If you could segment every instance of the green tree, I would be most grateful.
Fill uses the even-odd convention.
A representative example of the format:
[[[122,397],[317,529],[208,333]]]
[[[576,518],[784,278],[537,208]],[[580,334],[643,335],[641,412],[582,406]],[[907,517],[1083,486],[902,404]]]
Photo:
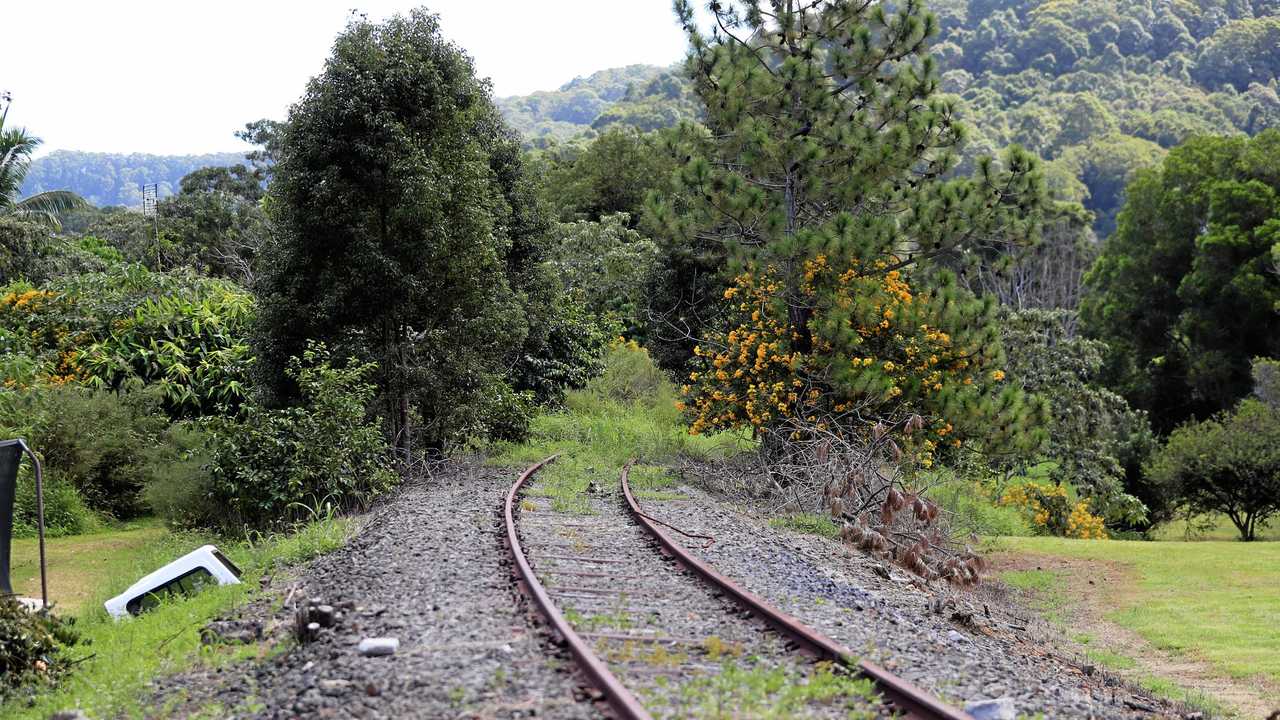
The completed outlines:
[[[266,235],[266,219],[260,204],[263,194],[263,170],[238,166],[202,168],[182,178],[180,192],[160,203],[158,210],[167,242],[173,245],[171,261],[193,265],[212,275],[233,279],[246,286],[252,285],[255,275],[255,259]]]
[[[920,411],[943,423],[964,414],[967,428],[978,415],[998,419],[989,437],[1017,438],[1036,410],[1019,392],[992,387],[1004,374],[980,372],[999,363],[999,340],[988,303],[975,300],[945,273],[931,279],[923,264],[998,239],[1029,240],[1038,225],[1043,190],[1033,157],[1015,148],[1000,165],[985,159],[976,178],[946,180],[962,138],[952,101],[934,96],[939,82],[926,43],[937,30],[936,19],[914,0],[898,4],[892,13],[884,6],[844,0],[775,3],[769,10],[754,2],[710,4],[715,27],[708,36],[696,27],[690,3],[680,0],[675,6],[692,44],[686,70],[706,108],[707,130],[686,126],[678,152],[689,159],[679,171],[675,198],[687,205],[677,212],[671,196],[654,196],[648,209],[665,230],[690,245],[708,240],[720,244],[736,279],[726,292],[730,325],[710,335],[693,407],[696,429],[748,424],[768,430],[825,402],[838,414],[865,400],[871,414]],[[784,385],[764,402],[729,388],[760,392],[744,375]],[[925,347],[937,347],[938,368],[923,369],[902,360]],[[817,402],[804,393],[788,399],[793,380],[818,392]],[[880,329],[901,324],[901,335],[880,337]],[[753,367],[737,349],[761,358]]]
[[[1128,188],[1117,231],[1105,244],[1098,260],[1088,275],[1082,317],[1086,331],[1112,346],[1105,378],[1136,407],[1149,411],[1156,430],[1166,432],[1192,417],[1205,417],[1228,408],[1248,393],[1251,384],[1248,358],[1280,355],[1280,334],[1274,333],[1276,303],[1280,301],[1280,279],[1270,269],[1272,248],[1280,238],[1280,131],[1269,130],[1253,138],[1199,137],[1173,150],[1160,167],[1140,173]]]
[[[545,180],[542,191],[549,207],[553,209],[561,220],[597,220],[616,213],[627,213],[632,220],[638,220],[643,213],[644,201],[650,191],[669,187],[671,172],[676,168],[669,155],[661,151],[659,137],[656,133],[644,134],[625,128],[611,128],[584,146],[569,146],[545,152]]]
[[[597,317],[606,318],[621,330],[633,336],[639,334],[646,319],[644,315],[647,305],[645,294],[646,285],[659,259],[659,250],[654,242],[627,227],[630,218],[624,213],[604,216],[599,222],[585,221],[559,224],[553,231],[554,241],[548,251],[548,262],[553,273],[561,279],[567,291]]]
[[[1163,484],[1189,514],[1220,513],[1228,516],[1244,541],[1255,541],[1257,528],[1280,511],[1280,410],[1253,398],[1242,401],[1234,411],[1221,413],[1204,422],[1188,424],[1175,429],[1164,446],[1153,458],[1146,470],[1155,481]]]
[[[1055,463],[1049,477],[1057,483],[1068,482],[1092,500],[1091,507],[1110,522],[1147,527],[1156,520],[1167,519],[1167,508],[1155,497],[1140,498],[1144,494],[1139,470],[1151,443],[1149,426],[1144,414],[1132,410],[1121,396],[1096,384],[1107,349],[1105,343],[1078,337],[1067,331],[1073,325],[1072,313],[1064,310],[1002,311],[1000,324],[1010,377],[1027,391],[1047,398],[1051,409],[1047,442],[1035,460],[1047,458]],[[1128,493],[1133,486],[1139,497]]]
[[[322,72],[310,82],[281,135],[269,200],[279,234],[265,249],[258,345],[264,378],[281,398],[297,393],[282,372],[290,356],[299,355],[308,339],[323,340],[336,350],[377,361],[380,412],[401,456],[411,452],[414,433],[430,449],[456,438],[486,434],[495,398],[512,395],[505,373],[527,337],[525,301],[538,289],[531,271],[538,261],[537,237],[542,231],[515,141],[495,113],[486,83],[477,78],[470,58],[442,37],[437,17],[421,9],[379,24],[356,18],[338,38]]]
[[[1092,137],[1082,144],[1067,148],[1055,162],[1081,182],[1086,192],[1082,200],[1085,207],[1096,215],[1094,230],[1103,238],[1115,229],[1115,218],[1124,199],[1124,188],[1138,170],[1157,164],[1165,153],[1161,147],[1147,141],[1114,133],[1109,135]]]
[[[1280,45],[1280,16],[1241,19],[1228,24],[1217,32],[1202,45],[1196,65],[1195,74],[1205,84],[1229,83],[1242,92],[1252,82],[1268,83],[1280,74],[1280,54],[1276,50]]]
[[[30,156],[43,141],[20,128],[5,128],[10,99],[6,93],[0,99],[4,106],[0,114],[0,216],[6,215],[44,225],[56,230],[60,227],[57,214],[84,206],[84,201],[73,193],[61,190],[46,191],[24,198],[18,197],[30,167]]]

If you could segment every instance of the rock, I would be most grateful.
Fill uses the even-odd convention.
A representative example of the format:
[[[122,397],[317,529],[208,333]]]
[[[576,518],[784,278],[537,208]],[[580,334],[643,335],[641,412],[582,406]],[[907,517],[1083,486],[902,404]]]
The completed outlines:
[[[78,709],[57,711],[49,716],[48,720],[89,720],[89,717],[82,711]]]
[[[1012,699],[1007,697],[1002,697],[997,699],[987,699],[970,702],[965,705],[965,712],[972,716],[975,720],[1016,720],[1017,712]]]
[[[260,639],[262,635],[262,625],[255,621],[244,621],[227,620],[223,621],[212,621],[200,629],[201,645],[230,644],[246,644],[254,642]]]
[[[967,639],[963,634],[955,630],[949,630],[947,634],[948,639],[953,643],[957,643],[966,641]]]
[[[333,627],[336,623],[336,615],[335,610],[331,605],[322,604],[315,606],[311,614],[313,620],[319,623],[320,627],[327,628]]]
[[[351,687],[353,683],[351,681],[340,679],[326,679],[318,681],[318,687],[322,695],[333,697],[345,694]]]
[[[397,638],[365,638],[360,641],[357,648],[360,653],[365,656],[380,656],[393,654],[398,650],[399,642]]]

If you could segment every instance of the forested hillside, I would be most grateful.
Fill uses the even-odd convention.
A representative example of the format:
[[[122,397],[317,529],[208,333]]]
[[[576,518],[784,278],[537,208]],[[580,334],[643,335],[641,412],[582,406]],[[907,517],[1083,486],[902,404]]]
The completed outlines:
[[[1060,199],[1079,201],[1095,215],[1094,229],[1103,237],[1112,231],[1125,184],[1135,169],[1156,164],[1170,148],[1195,134],[1255,134],[1268,127],[1280,127],[1280,103],[1276,79],[1280,66],[1280,2],[1267,0],[936,0],[927,4],[941,23],[931,49],[939,64],[941,91],[960,97],[958,113],[971,130],[964,149],[966,171],[977,158],[1017,142],[1049,161],[1047,178]],[[575,80],[557,91],[503,99],[498,103],[506,118],[535,145],[599,131],[611,125],[629,125],[646,131],[698,116],[685,79],[651,66],[629,66]]]
[[[1124,0],[936,0],[930,4],[943,28],[932,49],[941,64],[943,90],[963,98],[961,114],[973,128],[966,156],[989,154],[1011,143],[1020,143],[1050,161],[1050,183],[1066,198],[1080,200],[1097,215],[1096,229],[1104,235],[1113,230],[1124,184],[1135,169],[1155,164],[1168,149],[1197,134],[1255,133],[1280,125],[1280,103],[1275,80],[1280,67],[1280,3],[1262,0]]]
[[[32,162],[21,191],[24,196],[37,194],[49,190],[71,190],[98,207],[117,205],[135,207],[142,204],[141,184],[157,183],[161,198],[178,193],[181,178],[198,169],[213,166],[229,166],[243,161],[243,153],[221,153],[174,156],[139,154],[120,154],[57,150]]]
[[[507,122],[535,146],[546,146],[549,141],[569,139],[584,134],[591,135],[612,125],[624,125],[647,131],[673,126],[681,120],[697,118],[696,105],[688,91],[688,83],[675,71],[647,65],[632,65],[627,67],[602,70],[584,78],[576,78],[557,90],[497,99],[496,103]]]

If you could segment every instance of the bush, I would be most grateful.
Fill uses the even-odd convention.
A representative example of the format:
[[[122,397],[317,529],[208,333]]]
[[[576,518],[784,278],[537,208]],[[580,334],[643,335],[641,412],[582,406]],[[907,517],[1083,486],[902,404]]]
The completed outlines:
[[[1086,539],[1107,539],[1109,536],[1105,528],[1103,518],[1090,511],[1090,498],[1077,498],[1066,485],[1029,480],[1008,487],[998,500],[1001,506],[1019,508],[1038,532],[1050,535]]]
[[[24,387],[38,380],[54,384],[79,383],[113,391],[156,385],[164,395],[165,408],[174,416],[209,414],[224,406],[236,406],[243,398],[251,357],[245,337],[254,311],[252,295],[230,283],[201,277],[186,271],[155,273],[138,266],[117,266],[106,272],[93,272],[56,278],[38,287],[19,281],[0,288],[0,365],[22,371],[5,377]]]
[[[171,523],[220,527],[229,530],[275,528],[307,517],[313,509],[329,503],[339,510],[360,509],[394,484],[395,474],[385,466],[391,456],[379,426],[368,418],[366,411],[376,391],[368,380],[376,366],[349,360],[344,367],[335,366],[325,345],[311,344],[301,358],[293,358],[285,372],[299,387],[302,405],[283,409],[268,409],[254,402],[245,403],[239,416],[209,418],[199,424],[207,442],[209,461],[201,465],[197,460],[198,436],[185,437],[186,450],[178,453],[169,473],[152,480],[147,496]],[[189,488],[184,489],[180,479],[194,477]],[[207,475],[201,479],[195,469],[202,466]]]
[[[950,514],[950,522],[954,531],[992,536],[1028,536],[1034,534],[1034,530],[1016,509],[999,505],[991,501],[985,488],[979,483],[957,479],[953,479],[930,487],[926,492],[926,496]]]
[[[610,346],[604,359],[602,372],[589,385],[590,394],[620,402],[653,401],[664,393],[674,398],[674,388],[663,372],[656,365],[647,351],[634,341],[624,341],[618,340]]]
[[[49,613],[29,611],[13,597],[0,597],[0,702],[6,701],[20,690],[32,686],[53,684],[71,668],[71,662],[66,656],[66,649],[80,641],[71,621],[61,619]]]
[[[588,312],[585,306],[566,295],[561,295],[549,308],[549,315],[541,321],[546,324],[542,330],[532,328],[523,353],[512,370],[515,389],[522,392],[531,392],[536,403],[553,404],[562,401],[565,390],[580,388],[601,371],[601,358],[609,336],[600,319]],[[488,412],[483,415],[488,418],[499,418],[497,423],[502,424],[501,417]],[[509,439],[498,435],[491,435],[495,439]]]
[[[1255,540],[1258,527],[1280,512],[1280,409],[1256,399],[1243,400],[1234,411],[1221,413],[1204,422],[1187,424],[1177,428],[1147,466],[1147,473],[1153,481],[1166,487],[1181,508],[1189,515],[1219,512],[1227,516],[1236,527],[1242,540]]]
[[[221,510],[215,499],[208,467],[212,458],[210,452],[212,437],[198,422],[188,421],[173,425],[167,432],[166,442],[158,444],[151,452],[151,472],[146,480],[144,498],[148,507],[174,527],[193,527],[208,523],[208,519],[216,517]]]
[[[150,453],[164,435],[169,420],[159,412],[159,399],[151,392],[112,393],[70,385],[41,385],[11,394],[0,418],[0,433],[8,437],[25,437],[42,458],[47,479],[47,511],[51,527],[60,526],[70,533],[92,525],[83,505],[121,520],[136,517],[146,509],[141,497],[144,480],[150,472]],[[34,514],[24,515],[24,522],[34,523]],[[83,504],[72,497],[73,492],[83,499]]]
[[[98,529],[102,524],[98,514],[91,509],[74,485],[59,473],[45,475],[43,489],[45,531],[47,536],[53,537],[86,533]],[[25,462],[18,483],[15,501],[13,533],[15,537],[35,537],[38,530],[38,506],[34,478]]]

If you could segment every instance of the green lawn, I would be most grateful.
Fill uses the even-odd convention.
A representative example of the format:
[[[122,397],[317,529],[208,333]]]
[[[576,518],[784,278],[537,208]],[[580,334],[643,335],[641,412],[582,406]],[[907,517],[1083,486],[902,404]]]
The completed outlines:
[[[336,548],[343,543],[354,525],[351,520],[327,518],[308,524],[293,534],[265,537],[253,542],[220,540],[210,535],[171,532],[151,521],[93,534],[52,538],[47,541],[50,599],[61,614],[74,616],[78,630],[88,643],[70,648],[70,657],[82,660],[58,690],[39,694],[31,705],[17,701],[0,705],[0,717],[42,719],[59,710],[80,707],[92,717],[141,717],[146,711],[154,716],[157,709],[143,707],[146,685],[158,675],[177,671],[197,661],[216,663],[268,650],[254,645],[200,653],[199,628],[244,600],[257,588],[265,570],[276,562],[295,563]],[[244,572],[242,585],[212,588],[194,597],[166,602],[140,617],[117,622],[107,616],[101,602],[126,588],[141,576],[207,542],[216,543]],[[38,598],[39,585],[36,541],[16,540],[13,552],[15,591]]]
[[[1126,565],[1135,575],[1134,587],[1097,589],[1113,607],[1106,619],[1133,630],[1156,647],[1188,654],[1206,660],[1227,675],[1237,678],[1261,677],[1280,684],[1280,543],[1246,543],[1226,541],[1168,542],[1078,540],[1044,537],[1020,537],[995,540],[996,550],[1111,562]],[[1025,577],[1029,585],[1051,582],[1044,577]]]

